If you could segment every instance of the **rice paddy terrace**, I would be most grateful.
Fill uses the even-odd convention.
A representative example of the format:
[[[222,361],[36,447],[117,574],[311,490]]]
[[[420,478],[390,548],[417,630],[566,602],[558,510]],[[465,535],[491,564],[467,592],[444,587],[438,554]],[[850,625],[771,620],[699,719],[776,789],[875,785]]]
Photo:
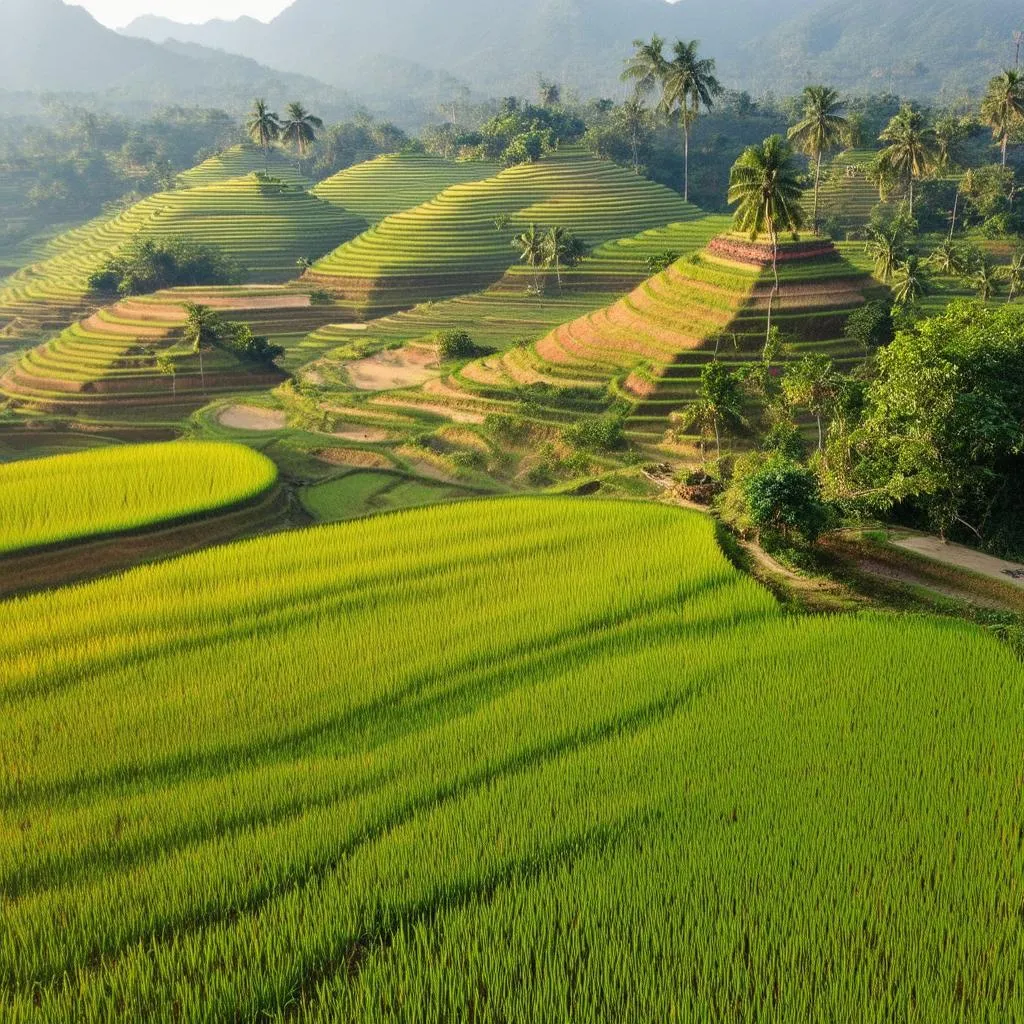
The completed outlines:
[[[179,188],[188,189],[215,184],[255,174],[264,174],[302,189],[309,189],[312,183],[299,171],[294,160],[273,147],[266,154],[261,148],[248,144],[241,144],[223,151],[200,164],[178,175]]]
[[[828,166],[824,167],[819,192],[819,217],[822,224],[831,220],[843,231],[861,229],[870,222],[872,211],[880,202],[878,185],[870,179],[868,169],[878,153],[872,150],[851,150],[839,154]],[[809,218],[813,207],[813,191],[808,191],[805,206]]]
[[[236,264],[243,281],[257,283],[283,282],[295,277],[297,260],[317,257],[364,228],[364,221],[288,183],[269,182],[252,175],[184,190],[161,193],[148,198],[113,218],[94,221],[51,242],[49,259],[16,272],[0,293],[0,321],[11,321],[27,336],[63,327],[96,307],[98,298],[89,292],[88,277],[131,238],[184,236],[196,242],[215,245]]]
[[[483,161],[457,162],[423,154],[402,153],[381,156],[346,169],[316,185],[313,194],[362,218],[369,224],[374,224],[395,213],[421,205],[453,185],[477,181],[494,176],[500,169],[498,165]]]
[[[415,305],[422,301],[478,291],[496,282],[517,261],[511,242],[515,234],[532,224],[563,227],[581,237],[591,246],[692,217],[694,212],[675,192],[636,176],[630,171],[575,151],[564,151],[534,163],[510,168],[491,178],[454,185],[422,205],[394,214],[316,263],[305,279],[347,301],[363,315],[375,315]]]
[[[1022,1015],[1024,847],[1020,844],[1024,672],[1011,653],[976,628],[923,618],[790,616],[722,557],[709,519],[664,506],[538,498],[462,503],[227,546],[102,581],[5,603],[0,648],[0,836],[0,1015],[13,1024],[87,1024],[107,1019],[437,1022],[699,1020],[1014,1020]]]
[[[182,344],[186,302],[204,304],[231,320],[249,323],[256,334],[273,337],[278,343],[296,341],[334,317],[329,308],[313,306],[307,293],[272,285],[231,288],[179,289],[124,300],[82,319],[47,342],[25,353],[0,380],[0,391],[25,415],[39,412],[78,416],[87,419],[152,419],[159,422],[174,421],[221,393],[270,388],[285,379],[279,369],[244,363],[228,351],[214,347],[200,356]]]
[[[535,343],[517,345],[507,351],[468,363],[451,376],[381,400],[391,407],[413,409],[421,405],[479,417],[515,411],[528,398],[532,416],[558,423],[584,412],[602,412],[612,395],[626,402],[632,410],[628,425],[635,440],[658,441],[668,424],[668,415],[694,398],[703,366],[714,357],[736,364],[759,357],[764,341],[768,298],[772,288],[769,247],[729,235],[715,237],[703,251],[680,260],[612,304],[556,327]],[[864,354],[843,337],[846,317],[875,286],[869,277],[841,258],[830,241],[824,239],[784,244],[780,264],[781,291],[775,302],[773,320],[790,342],[790,358],[812,351],[828,353],[840,368],[850,368]]]

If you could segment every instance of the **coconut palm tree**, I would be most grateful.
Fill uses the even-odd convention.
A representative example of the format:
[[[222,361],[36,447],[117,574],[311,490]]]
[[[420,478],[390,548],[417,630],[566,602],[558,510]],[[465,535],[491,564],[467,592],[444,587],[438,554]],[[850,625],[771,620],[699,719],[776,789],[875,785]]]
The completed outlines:
[[[276,113],[270,111],[264,99],[256,99],[246,123],[246,130],[249,137],[252,142],[263,149],[265,160],[265,171],[269,176],[269,150],[271,145],[280,139],[282,127]]]
[[[913,218],[914,182],[929,173],[936,164],[936,145],[933,131],[927,124],[924,114],[905,103],[879,136],[879,140],[887,144],[879,155],[879,164],[907,183],[909,188],[909,213]]]
[[[654,34],[649,42],[639,39],[633,40],[634,52],[626,61],[621,77],[623,81],[630,81],[634,83],[635,95],[640,96],[647,95],[661,85],[667,64],[664,54],[665,39]]]
[[[519,254],[520,261],[532,268],[534,277],[534,289],[538,294],[540,289],[538,270],[545,260],[545,237],[538,229],[536,224],[531,224],[527,230],[514,236],[511,245]]]
[[[822,159],[825,153],[840,146],[848,133],[849,124],[840,112],[843,106],[837,91],[828,86],[807,86],[803,91],[804,111],[802,119],[788,131],[788,139],[815,161],[813,212],[813,228],[816,234],[818,229],[819,189]]]
[[[908,252],[904,231],[900,223],[896,221],[887,227],[869,228],[869,236],[865,251],[873,262],[875,274],[884,283],[890,282],[896,269],[906,259]]]
[[[993,138],[1000,144],[1002,167],[1006,166],[1007,148],[1012,132],[1021,125],[1024,114],[1024,78],[1018,70],[1007,70],[991,80],[981,106],[981,114],[984,121],[993,130]]]
[[[1011,302],[1024,288],[1024,252],[1018,252],[1013,258],[1010,264],[1002,270],[1009,287],[1007,303]]]
[[[183,331],[184,340],[199,357],[202,388],[205,392],[205,376],[203,360],[203,352],[217,345],[221,341],[222,322],[219,316],[207,306],[193,303],[186,303],[184,307],[186,318]]]
[[[633,169],[635,174],[639,175],[640,171],[639,153],[640,141],[649,130],[651,117],[642,95],[636,94],[624,102],[618,112],[618,120],[630,139]]]
[[[780,135],[772,135],[759,146],[749,146],[731,168],[728,202],[737,206],[734,216],[734,224],[737,230],[748,232],[752,240],[767,233],[772,247],[772,268],[774,283],[769,297],[767,331],[770,338],[773,304],[779,290],[778,263],[778,238],[781,231],[797,232],[803,225],[804,216],[801,204],[802,192],[791,147]]]
[[[309,148],[316,142],[317,132],[323,128],[323,121],[318,117],[308,112],[301,103],[295,102],[288,105],[286,118],[281,125],[281,137],[286,143],[295,147],[300,159],[304,158]]]
[[[709,110],[713,107],[714,99],[723,93],[723,88],[715,76],[715,59],[698,57],[699,40],[686,41],[679,40],[674,45],[672,58],[664,68],[662,74],[663,89],[660,106],[665,115],[678,114],[683,133],[684,145],[684,200],[688,201],[689,171],[689,140],[691,127],[703,108]]]
[[[560,295],[562,290],[561,269],[576,266],[586,253],[587,247],[580,239],[563,228],[555,226],[549,229],[542,242],[544,266],[555,269]]]
[[[983,301],[988,301],[998,293],[999,283],[999,276],[997,270],[988,258],[983,258],[971,276],[970,281],[973,285],[978,296]]]
[[[951,277],[960,277],[969,271],[969,262],[967,255],[961,247],[946,239],[929,255],[928,262],[940,275]]]
[[[900,306],[913,305],[928,293],[929,287],[927,276],[921,261],[915,253],[909,253],[906,258],[896,269],[893,275],[893,296],[895,305]]]

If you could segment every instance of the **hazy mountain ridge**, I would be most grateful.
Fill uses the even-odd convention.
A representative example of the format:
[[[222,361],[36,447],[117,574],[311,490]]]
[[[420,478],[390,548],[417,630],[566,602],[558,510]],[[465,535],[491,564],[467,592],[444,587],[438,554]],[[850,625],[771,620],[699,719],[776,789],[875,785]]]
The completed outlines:
[[[699,5],[693,0],[526,0],[514,6],[498,0],[445,0],[443,18],[437,4],[422,0],[383,0],[370,6],[356,0],[297,0],[267,26],[250,18],[191,27],[149,16],[134,21],[124,33],[159,40],[175,37],[244,54],[272,67],[302,71],[356,93],[367,79],[353,63],[374,56],[372,72],[381,70],[380,61],[399,59],[453,75],[490,94],[530,91],[541,73],[588,94],[615,95],[622,92],[617,73],[633,39],[655,33],[701,39],[704,51],[717,57],[722,78],[730,87],[790,93],[812,79],[828,80],[858,92],[892,89],[921,97],[975,90],[1012,58],[1011,32],[1024,24],[1024,13],[1009,0],[858,0],[726,0],[716,5]]]

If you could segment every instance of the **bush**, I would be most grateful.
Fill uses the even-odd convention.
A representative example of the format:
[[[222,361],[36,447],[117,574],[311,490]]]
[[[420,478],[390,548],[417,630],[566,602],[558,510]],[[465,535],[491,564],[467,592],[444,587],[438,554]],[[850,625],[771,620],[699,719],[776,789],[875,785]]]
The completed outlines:
[[[829,516],[828,509],[822,499],[818,480],[810,469],[783,457],[777,457],[770,460],[746,479],[743,488],[751,522],[759,532],[777,534],[788,540],[795,535],[812,543],[827,525]]]
[[[313,306],[324,306],[331,305],[333,300],[330,294],[323,290],[313,290],[310,294],[310,304]]]
[[[596,451],[610,451],[622,446],[624,442],[623,419],[617,415],[606,415],[606,416],[582,418],[562,431],[562,438],[566,443],[580,449]]]
[[[234,267],[216,247],[194,243],[183,236],[164,239],[135,239],[107,260],[105,264],[90,276],[88,283],[90,290],[101,292],[117,292],[122,295],[146,294],[169,287],[230,284],[235,276]]]
[[[667,269],[680,259],[681,254],[675,251],[663,251],[663,252],[650,256],[646,260],[646,265],[650,274],[656,274],[662,272]]]
[[[546,139],[544,133],[537,131],[530,131],[514,138],[503,153],[501,159],[504,166],[509,167],[521,164],[538,162],[545,150]]]
[[[857,342],[866,350],[886,346],[893,340],[894,330],[891,308],[887,302],[875,300],[851,312],[846,325],[846,336]]]
[[[441,360],[464,358],[474,356],[476,350],[469,334],[463,330],[452,329],[438,332],[432,337]]]

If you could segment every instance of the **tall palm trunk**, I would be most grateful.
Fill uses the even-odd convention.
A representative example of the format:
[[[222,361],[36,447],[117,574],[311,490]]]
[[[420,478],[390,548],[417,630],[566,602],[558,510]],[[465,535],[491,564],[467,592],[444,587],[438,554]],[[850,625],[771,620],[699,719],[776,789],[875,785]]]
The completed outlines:
[[[952,243],[953,236],[955,229],[958,210],[958,204],[960,192],[959,184],[955,196],[954,205],[952,213],[951,224],[949,235],[949,241]]]
[[[684,141],[684,201],[688,202],[688,173],[689,155],[689,127],[688,118],[685,111],[681,115],[683,119]]]
[[[780,289],[780,285],[777,267],[778,255],[778,237],[774,221],[769,220],[769,231],[772,244],[772,259],[773,287],[770,293],[768,307],[766,337],[766,342],[771,338],[772,317],[774,301]]]
[[[198,351],[200,365],[201,381],[201,386],[204,393],[205,393],[205,377],[203,355],[202,347],[200,344]]]
[[[1005,169],[1007,158],[1008,132],[1004,132],[1003,134],[1001,146],[1001,166]]]
[[[819,189],[822,159],[823,152],[819,150],[817,155],[813,204],[813,229],[816,236],[818,234],[819,216]]]
[[[914,201],[914,175],[911,171],[909,185],[909,214],[911,219],[913,219]]]

